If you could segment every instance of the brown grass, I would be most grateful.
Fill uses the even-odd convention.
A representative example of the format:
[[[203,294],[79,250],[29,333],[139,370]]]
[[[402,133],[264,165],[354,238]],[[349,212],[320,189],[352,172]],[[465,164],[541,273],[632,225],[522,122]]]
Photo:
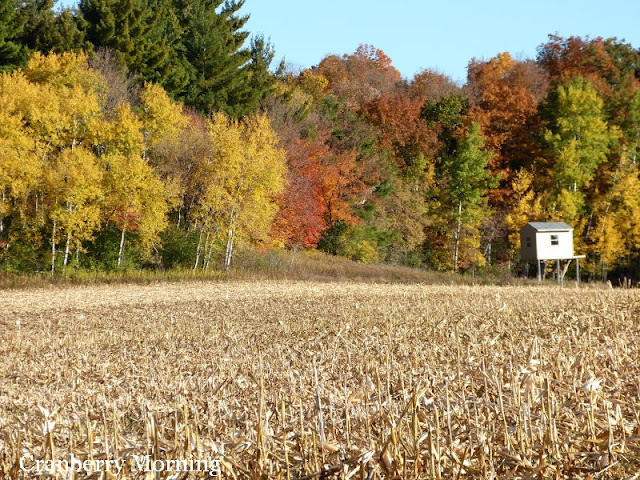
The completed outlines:
[[[289,280],[331,282],[402,283],[444,284],[534,284],[534,279],[513,278],[505,268],[499,275],[491,274],[475,275],[471,274],[461,275],[388,264],[366,264],[358,263],[342,257],[333,256],[316,251],[295,251],[273,250],[264,252],[248,251],[240,252],[235,258],[231,271],[224,273],[214,268],[208,271],[194,271],[190,268],[169,270],[151,269],[112,271],[68,270],[64,273],[58,272],[54,277],[48,272],[33,274],[0,273],[0,290],[9,289],[119,284],[145,285],[161,282],[190,281],[195,282],[205,281]]]
[[[19,458],[31,454],[36,458],[130,458],[134,454],[170,459],[215,457],[222,460],[223,478],[454,478],[636,478],[640,467],[640,296],[636,290],[591,290],[549,287],[433,286],[266,281],[223,283],[175,283],[141,286],[97,286],[62,289],[18,290],[0,293],[0,478],[19,478]],[[56,478],[75,478],[58,471]],[[128,472],[118,478],[136,477]]]

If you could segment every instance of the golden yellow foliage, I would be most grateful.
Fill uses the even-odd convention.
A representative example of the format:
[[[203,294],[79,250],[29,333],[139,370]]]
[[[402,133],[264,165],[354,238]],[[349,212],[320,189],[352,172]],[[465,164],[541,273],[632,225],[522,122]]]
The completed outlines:
[[[212,115],[208,128],[212,151],[211,158],[200,166],[199,175],[203,191],[196,214],[202,228],[214,232],[214,238],[226,238],[225,267],[230,264],[236,239],[246,240],[251,243],[266,241],[277,209],[275,196],[283,190],[286,170],[284,152],[279,148],[277,137],[271,128],[266,115],[249,119],[245,122],[238,122],[230,119],[222,113]],[[206,242],[209,237],[208,233],[204,243],[207,252]],[[210,247],[206,257],[211,257]]]
[[[82,251],[83,242],[92,239],[94,232],[99,228],[101,221],[101,203],[103,195],[101,184],[103,173],[94,154],[80,146],[74,149],[66,149],[57,157],[55,162],[47,173],[47,189],[55,199],[50,215],[52,219],[56,221],[59,229],[58,233],[63,234],[66,239],[66,250],[72,249]]]
[[[542,214],[541,199],[536,194],[533,188],[533,181],[534,177],[532,173],[523,169],[516,173],[514,180],[512,182],[512,187],[514,194],[514,203],[511,209],[505,218],[505,224],[509,231],[508,237],[512,256],[520,252],[520,231],[528,222],[542,220]]]
[[[151,83],[146,83],[140,97],[142,103],[140,119],[142,121],[145,141],[148,147],[152,148],[162,141],[175,140],[179,133],[187,126],[188,122],[181,105],[176,103],[171,100],[166,92],[160,85]]]

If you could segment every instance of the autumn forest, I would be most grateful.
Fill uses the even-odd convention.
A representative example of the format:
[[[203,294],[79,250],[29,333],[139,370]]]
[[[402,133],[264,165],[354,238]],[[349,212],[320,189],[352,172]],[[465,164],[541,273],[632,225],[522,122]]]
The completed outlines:
[[[390,263],[443,271],[478,272],[501,268],[519,274],[519,231],[528,221],[564,221],[575,227],[575,251],[586,254],[585,275],[598,280],[640,273],[640,50],[618,38],[549,37],[541,40],[535,59],[518,59],[506,52],[490,59],[470,59],[466,83],[462,86],[434,69],[404,79],[385,52],[365,44],[352,53],[326,56],[317,66],[302,70],[275,62],[276,52],[268,40],[244,31],[248,17],[241,0],[81,0],[75,8],[54,9],[52,0],[0,0],[0,270],[6,272],[63,272],[76,269],[107,270],[147,268],[225,270],[233,265],[234,252],[276,249],[319,250],[366,263]]]

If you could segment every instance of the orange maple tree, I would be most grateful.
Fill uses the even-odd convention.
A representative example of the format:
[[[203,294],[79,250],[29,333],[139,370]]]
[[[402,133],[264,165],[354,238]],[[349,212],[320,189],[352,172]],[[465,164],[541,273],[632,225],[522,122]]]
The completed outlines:
[[[420,154],[427,156],[434,154],[437,146],[437,135],[433,128],[420,116],[422,104],[419,100],[400,94],[386,94],[367,104],[364,109],[364,113],[369,122],[377,126],[380,132],[379,145],[392,153],[397,167],[401,168],[412,165]]]
[[[370,45],[363,44],[359,46],[354,53],[341,56],[330,55],[323,59],[318,66],[313,68],[313,73],[323,76],[328,82],[328,91],[345,98],[352,107],[360,108],[370,101],[385,93],[393,92],[402,80],[401,74],[392,64],[391,60],[382,50]]]
[[[534,160],[538,154],[534,134],[539,129],[538,104],[545,96],[548,88],[545,76],[533,61],[520,62],[513,59],[509,53],[503,53],[487,61],[471,61],[468,70],[468,90],[471,104],[468,114],[468,119],[481,125],[487,148],[493,153],[489,166],[493,174],[502,180],[500,186],[491,192],[491,199],[493,203],[501,202],[507,193],[514,171]]]

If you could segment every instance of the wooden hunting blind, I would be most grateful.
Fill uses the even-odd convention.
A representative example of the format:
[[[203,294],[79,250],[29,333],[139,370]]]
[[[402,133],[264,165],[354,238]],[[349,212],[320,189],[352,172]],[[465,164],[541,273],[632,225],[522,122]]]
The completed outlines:
[[[579,259],[586,257],[582,255],[574,255],[573,228],[564,222],[530,222],[522,228],[520,233],[521,247],[521,259],[525,265],[525,272],[527,272],[529,263],[537,263],[538,280],[542,280],[547,260],[555,260],[557,265],[557,276],[558,282],[562,281],[572,260],[576,260],[576,277],[579,282]],[[566,262],[564,267],[561,272],[561,262]]]

